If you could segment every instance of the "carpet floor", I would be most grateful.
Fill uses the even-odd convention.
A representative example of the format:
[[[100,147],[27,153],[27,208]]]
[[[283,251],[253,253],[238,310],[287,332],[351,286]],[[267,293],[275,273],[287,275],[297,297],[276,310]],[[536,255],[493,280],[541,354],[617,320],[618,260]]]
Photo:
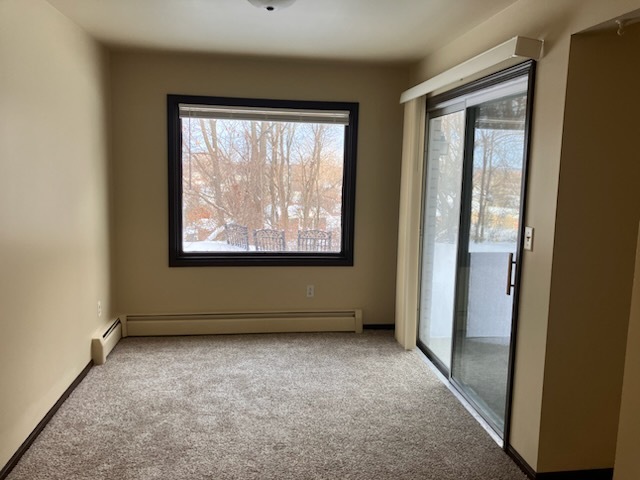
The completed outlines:
[[[525,476],[466,411],[415,352],[407,352],[398,345],[390,332],[366,331],[362,334],[289,334],[183,337],[123,338],[103,366],[93,367],[13,470],[7,480],[91,479],[133,480],[160,479],[182,480],[271,479],[341,479],[526,480]]]

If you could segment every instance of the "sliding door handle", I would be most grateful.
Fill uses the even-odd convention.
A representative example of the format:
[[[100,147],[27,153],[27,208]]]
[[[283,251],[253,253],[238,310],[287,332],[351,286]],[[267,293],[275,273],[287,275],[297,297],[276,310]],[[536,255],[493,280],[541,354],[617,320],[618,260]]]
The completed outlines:
[[[509,253],[508,263],[507,280],[506,294],[511,296],[511,289],[515,287],[515,285],[512,280],[513,265],[515,265],[514,258],[514,253]]]

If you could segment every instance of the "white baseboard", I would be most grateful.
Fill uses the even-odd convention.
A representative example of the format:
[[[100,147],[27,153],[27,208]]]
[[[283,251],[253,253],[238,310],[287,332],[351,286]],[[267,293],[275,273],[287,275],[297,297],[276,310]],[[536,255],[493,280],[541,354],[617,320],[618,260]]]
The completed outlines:
[[[92,360],[95,365],[101,365],[105,363],[107,356],[113,349],[123,336],[123,329],[120,319],[117,319],[112,323],[103,331],[92,338],[91,348]]]
[[[125,336],[205,335],[222,334],[275,333],[310,332],[352,332],[361,333],[363,328],[362,313],[358,308],[351,310],[312,311],[236,312],[188,314],[169,314],[129,315],[121,317]]]

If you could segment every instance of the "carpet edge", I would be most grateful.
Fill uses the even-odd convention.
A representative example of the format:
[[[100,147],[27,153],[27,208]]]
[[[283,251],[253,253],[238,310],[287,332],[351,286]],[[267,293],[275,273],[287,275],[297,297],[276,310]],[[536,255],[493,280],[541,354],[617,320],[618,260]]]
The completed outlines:
[[[26,453],[38,436],[44,429],[49,422],[71,394],[82,381],[94,365],[93,360],[90,360],[89,362],[46,414],[20,446],[4,467],[0,471],[0,480],[5,480],[18,463],[23,455]]]

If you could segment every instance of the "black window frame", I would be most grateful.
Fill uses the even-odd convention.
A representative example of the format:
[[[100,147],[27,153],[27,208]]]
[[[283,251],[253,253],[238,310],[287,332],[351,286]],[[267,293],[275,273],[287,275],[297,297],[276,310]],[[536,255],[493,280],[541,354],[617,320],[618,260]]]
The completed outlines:
[[[354,266],[355,199],[358,119],[359,103],[353,102],[260,99],[168,94],[167,99],[168,157],[169,267],[232,266]],[[179,108],[181,104],[291,109],[322,110],[333,111],[340,110],[349,112],[349,123],[345,127],[342,197],[341,246],[340,252],[183,252],[182,183],[182,132]]]

